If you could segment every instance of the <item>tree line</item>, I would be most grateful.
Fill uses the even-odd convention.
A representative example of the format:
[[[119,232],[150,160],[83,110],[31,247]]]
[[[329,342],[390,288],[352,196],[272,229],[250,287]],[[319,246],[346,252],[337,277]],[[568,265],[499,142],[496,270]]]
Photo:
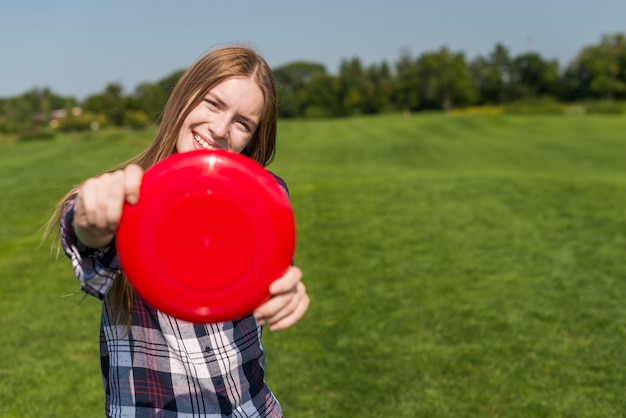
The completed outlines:
[[[392,66],[385,62],[364,67],[359,58],[343,59],[336,75],[330,74],[322,64],[311,62],[295,62],[273,69],[278,87],[280,118],[338,117],[359,114],[374,114],[393,111],[414,112],[433,110],[445,111],[470,106],[501,106],[526,100],[545,99],[568,103],[598,100],[612,102],[626,99],[626,34],[604,34],[599,43],[584,47],[570,63],[562,69],[557,60],[547,60],[532,50],[513,57],[507,47],[499,43],[486,55],[467,60],[463,52],[456,52],[444,47],[414,57],[406,49]],[[103,126],[125,126],[139,128],[158,122],[163,105],[184,70],[179,70],[154,83],[141,83],[129,94],[125,94],[120,84],[110,82],[102,93],[91,95],[81,102],[72,97],[57,96],[48,88],[34,89],[18,97],[0,99],[0,132],[10,133],[40,127],[50,127],[67,130],[93,129]]]

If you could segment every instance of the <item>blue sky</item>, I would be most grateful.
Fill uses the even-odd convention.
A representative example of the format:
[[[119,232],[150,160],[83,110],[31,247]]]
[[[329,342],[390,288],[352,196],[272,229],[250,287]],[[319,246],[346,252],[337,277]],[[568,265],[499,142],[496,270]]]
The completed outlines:
[[[297,60],[306,60],[324,64],[329,72],[336,73],[342,59],[358,57],[365,66],[385,61],[393,65],[404,48],[414,56],[446,46],[456,52],[464,52],[468,60],[489,53],[498,42],[505,45],[513,56],[530,50],[540,53],[545,59],[558,59],[564,66],[586,45],[599,43],[602,35],[607,33],[626,32],[626,0],[620,0],[377,0],[324,0],[300,2],[296,0],[237,1],[187,0],[172,1],[154,0],[58,0],[8,1],[0,13],[0,97],[19,95],[33,88],[50,87],[55,93],[83,99],[91,94],[102,92],[108,82],[120,83],[128,94],[141,82],[155,82],[176,70],[186,68],[201,55],[218,46],[241,43],[256,47],[273,67]]]

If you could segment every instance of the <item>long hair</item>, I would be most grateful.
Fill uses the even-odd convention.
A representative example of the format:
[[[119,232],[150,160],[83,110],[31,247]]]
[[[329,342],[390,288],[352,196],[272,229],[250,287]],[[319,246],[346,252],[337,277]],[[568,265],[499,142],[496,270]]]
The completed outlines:
[[[262,113],[256,130],[242,153],[264,166],[268,165],[274,157],[276,140],[277,109],[276,86],[271,70],[266,61],[253,49],[239,45],[217,49],[205,55],[193,64],[183,75],[173,90],[164,108],[158,130],[154,140],[148,148],[118,167],[120,169],[132,163],[137,164],[145,170],[174,153],[178,136],[184,121],[188,115],[204,98],[213,87],[232,77],[246,77],[254,80],[261,90],[264,101]],[[132,316],[133,290],[123,271],[114,281],[112,286],[106,296],[116,324],[126,326],[126,331],[130,330]],[[83,183],[80,183],[67,193],[58,203],[46,228],[46,235],[59,224],[64,207],[75,198]],[[57,249],[60,248],[60,235],[57,241]]]

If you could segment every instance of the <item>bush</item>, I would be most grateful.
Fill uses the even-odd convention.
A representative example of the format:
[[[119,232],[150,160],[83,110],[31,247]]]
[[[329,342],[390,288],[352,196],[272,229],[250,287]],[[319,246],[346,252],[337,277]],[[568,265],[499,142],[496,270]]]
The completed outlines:
[[[0,133],[3,134],[10,134],[19,133],[21,129],[20,125],[17,122],[3,119],[0,116]]]
[[[524,114],[528,115],[533,114],[561,114],[565,113],[566,107],[562,104],[556,101],[553,97],[545,97],[524,99],[508,104],[504,105],[503,110],[505,114]]]
[[[304,117],[309,118],[320,118],[331,117],[330,112],[327,111],[327,110],[320,106],[315,105],[311,105],[306,108]]]
[[[141,111],[126,111],[124,114],[123,125],[135,129],[141,129],[146,127],[149,122],[149,118],[145,112]]]
[[[20,140],[46,140],[53,139],[56,135],[50,130],[39,128],[30,128],[24,130],[19,133],[18,138]]]
[[[480,106],[470,106],[462,108],[455,108],[452,113],[458,115],[499,115],[503,113],[503,110],[501,106],[485,105]]]
[[[589,101],[584,103],[585,113],[594,114],[620,115],[624,113],[624,104],[616,101],[604,100],[599,101]]]
[[[62,131],[79,131],[94,130],[105,126],[105,118],[101,115],[89,112],[85,112],[79,115],[75,115],[56,121],[55,127]]]

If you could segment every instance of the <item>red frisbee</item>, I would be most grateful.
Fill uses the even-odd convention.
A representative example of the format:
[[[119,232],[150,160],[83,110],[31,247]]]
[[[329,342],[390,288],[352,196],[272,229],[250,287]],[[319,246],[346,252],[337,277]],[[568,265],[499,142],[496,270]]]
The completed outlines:
[[[175,154],[156,164],[144,173],[137,205],[125,204],[116,239],[117,250],[123,270],[138,294],[154,307],[174,317],[196,323],[223,322],[248,314],[269,298],[269,285],[285,273],[292,261],[295,245],[295,225],[293,213],[287,196],[274,177],[258,163],[245,156],[221,150],[204,150]]]

